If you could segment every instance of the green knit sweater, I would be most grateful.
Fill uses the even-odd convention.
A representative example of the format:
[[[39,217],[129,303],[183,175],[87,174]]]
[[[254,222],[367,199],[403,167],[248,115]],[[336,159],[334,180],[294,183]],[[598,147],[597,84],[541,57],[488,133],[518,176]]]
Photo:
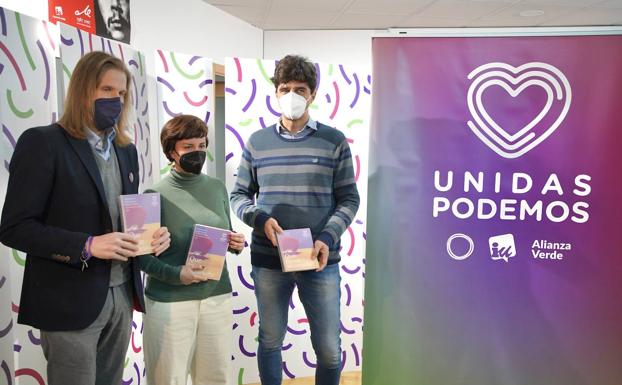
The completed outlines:
[[[226,188],[221,181],[203,174],[198,175],[181,173],[171,170],[170,175],[145,192],[157,192],[161,194],[161,224],[167,227],[171,235],[171,246],[157,258],[152,255],[139,256],[141,269],[148,274],[145,295],[150,299],[161,302],[170,302],[192,300],[200,300],[213,296],[230,293],[232,289],[226,263],[220,281],[210,280],[184,286],[180,280],[181,267],[185,264],[195,223],[226,229],[231,229],[229,202]]]

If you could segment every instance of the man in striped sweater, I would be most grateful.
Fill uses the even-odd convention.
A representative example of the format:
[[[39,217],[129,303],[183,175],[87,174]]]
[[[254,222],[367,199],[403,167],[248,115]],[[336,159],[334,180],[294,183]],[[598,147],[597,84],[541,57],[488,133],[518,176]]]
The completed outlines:
[[[296,285],[310,325],[312,344],[317,357],[316,384],[330,385],[339,383],[341,368],[340,325],[340,286],[339,263],[340,237],[352,221],[358,209],[360,201],[355,181],[350,149],[343,133],[310,118],[308,109],[315,97],[317,80],[315,66],[304,57],[288,55],[277,64],[273,79],[282,113],[279,123],[252,134],[246,144],[238,172],[237,182],[231,194],[231,205],[237,216],[253,229],[251,248],[252,275],[254,282],[260,320],[259,331],[258,365],[262,385],[280,385],[282,378],[281,348],[286,331],[288,315],[288,302]],[[284,229],[305,228],[310,228],[314,239],[314,257],[318,258],[320,267],[315,271],[288,273],[282,272],[276,244],[276,234]]]

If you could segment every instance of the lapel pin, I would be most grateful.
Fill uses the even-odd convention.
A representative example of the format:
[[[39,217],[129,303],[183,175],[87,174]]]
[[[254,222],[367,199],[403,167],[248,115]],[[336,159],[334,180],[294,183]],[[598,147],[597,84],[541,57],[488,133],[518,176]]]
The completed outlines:
[[[133,183],[134,181],[134,176],[132,172],[130,172],[129,175],[129,179],[130,183]]]

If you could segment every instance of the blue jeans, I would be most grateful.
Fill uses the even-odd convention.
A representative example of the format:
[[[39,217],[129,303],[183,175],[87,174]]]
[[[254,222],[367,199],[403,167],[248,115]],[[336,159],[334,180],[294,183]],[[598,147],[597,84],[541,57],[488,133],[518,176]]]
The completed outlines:
[[[251,275],[254,281],[259,317],[259,326],[258,367],[262,385],[280,385],[282,380],[282,361],[281,350],[286,331],[290,298],[296,285],[309,322],[312,345],[317,358],[315,385],[339,385],[341,369],[340,308],[340,277],[338,264],[331,264],[320,272],[311,271],[288,273],[277,270],[253,266]]]

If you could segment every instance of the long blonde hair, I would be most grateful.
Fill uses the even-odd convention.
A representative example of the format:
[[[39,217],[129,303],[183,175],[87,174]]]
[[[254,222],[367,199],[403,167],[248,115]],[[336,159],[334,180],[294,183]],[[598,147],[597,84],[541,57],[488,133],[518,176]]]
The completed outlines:
[[[86,139],[85,127],[95,128],[93,100],[96,90],[104,74],[109,70],[113,69],[123,72],[126,77],[126,87],[127,91],[123,97],[123,107],[116,130],[115,144],[123,146],[129,144],[130,139],[126,132],[131,101],[129,89],[131,85],[132,75],[121,60],[102,51],[94,51],[83,56],[78,62],[71,77],[66,96],[63,115],[59,120],[60,124],[70,136],[79,139]]]

